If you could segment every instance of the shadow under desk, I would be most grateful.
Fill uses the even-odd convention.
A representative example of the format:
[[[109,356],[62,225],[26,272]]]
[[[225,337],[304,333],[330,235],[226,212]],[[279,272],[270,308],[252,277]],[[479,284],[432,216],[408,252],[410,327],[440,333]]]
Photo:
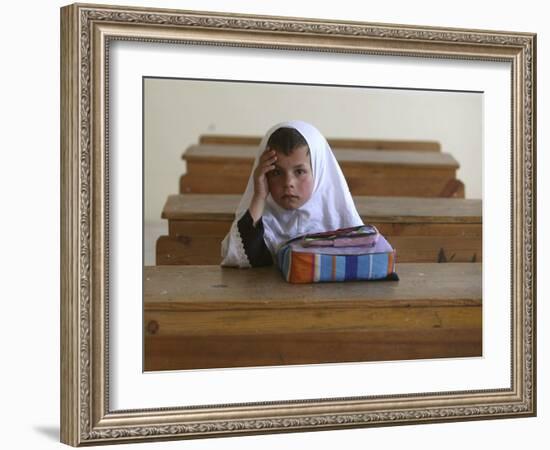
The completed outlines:
[[[396,266],[400,281],[351,282],[298,285],[286,283],[275,267],[247,269],[224,268],[217,266],[149,266],[144,268],[144,367],[145,371],[258,366],[482,356],[482,280],[480,263],[401,263]]]

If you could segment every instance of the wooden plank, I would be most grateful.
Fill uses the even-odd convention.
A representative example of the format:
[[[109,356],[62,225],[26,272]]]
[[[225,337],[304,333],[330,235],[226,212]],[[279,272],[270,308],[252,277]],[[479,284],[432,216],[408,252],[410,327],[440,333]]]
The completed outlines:
[[[449,223],[407,222],[387,223],[374,220],[373,222],[382,234],[388,236],[415,237],[460,236],[473,239],[482,239],[482,231],[481,224],[471,223]],[[173,237],[184,235],[212,237],[223,235],[224,237],[227,232],[232,220],[232,216],[225,221],[211,220],[213,221],[173,220],[169,221],[169,234]]]
[[[332,148],[348,148],[359,149],[382,150],[426,151],[440,152],[441,148],[440,143],[436,141],[404,140],[363,139],[326,138]],[[199,144],[218,145],[243,145],[258,146],[261,141],[261,137],[257,136],[228,135],[201,135],[199,139]]]
[[[161,266],[145,268],[144,293],[145,370],[170,370],[200,368],[313,363],[468,356],[481,356],[481,264],[399,264],[397,270],[401,280],[397,282],[370,282],[328,283],[296,286],[286,283],[274,268],[242,270],[221,268],[217,266]]]
[[[426,169],[424,176],[412,180],[408,173],[400,173],[396,170],[387,170],[383,172],[372,170],[366,170],[363,174],[353,175],[346,174],[346,178],[350,192],[354,195],[364,195],[393,197],[397,196],[454,198],[464,198],[464,186],[461,181],[452,179],[454,175],[450,173],[443,176],[435,175],[431,177]],[[246,187],[248,179],[243,175],[231,175],[218,168],[212,168],[200,173],[187,174],[180,177],[179,186],[179,193],[214,194],[224,193],[233,194],[242,194]],[[214,177],[205,177],[203,173],[215,173],[221,175]],[[207,178],[209,183],[204,183]]]
[[[145,337],[145,347],[144,370],[149,371],[199,369],[306,364],[406,360],[463,357],[477,357],[481,355],[481,334],[478,328],[472,327],[463,329],[423,330],[413,333],[394,330],[390,332],[365,330],[361,332],[319,333],[294,333],[256,336],[252,339],[248,336],[189,336]],[[480,313],[471,308],[472,322],[480,317]]]
[[[481,264],[456,263],[450,264],[411,263],[397,265],[397,272],[400,278],[400,282],[365,282],[323,283],[300,285],[286,283],[279,272],[273,267],[246,269],[225,268],[217,266],[145,266],[144,271],[144,295],[146,302],[145,309],[189,311],[231,309],[250,309],[251,304],[256,309],[284,308],[294,310],[305,308],[342,308],[352,306],[392,307],[397,306],[408,308],[413,300],[418,307],[438,307],[455,305],[468,306],[481,305]]]
[[[459,238],[451,236],[436,237],[404,237],[385,235],[397,252],[397,261],[402,262],[427,262],[431,263],[442,262],[482,262],[482,247],[480,238]],[[223,233],[218,236],[198,236],[178,233],[176,237],[166,236],[159,236],[156,245],[156,265],[191,265],[195,264],[206,265],[220,264],[222,259],[220,253],[221,242],[225,234]]]
[[[358,211],[365,222],[375,225],[397,251],[397,257],[399,262],[482,262],[482,233],[481,200],[363,197],[359,196],[354,198]],[[156,264],[162,265],[173,264],[217,264],[221,263],[220,246],[222,240],[229,230],[240,196],[236,195],[217,195],[187,194],[170,196],[163,211],[162,217],[169,220],[169,236],[162,236],[157,240],[156,255]]]
[[[352,193],[358,195],[406,196],[427,197],[455,197],[459,198],[464,196],[464,188],[461,182],[456,179],[456,171],[459,166],[456,160],[450,155],[445,153],[400,151],[382,152],[374,150],[336,149],[334,153],[342,169]],[[255,147],[232,145],[202,145],[190,147],[184,155],[188,172],[180,178],[180,193],[242,193],[246,186],[256,152]],[[211,177],[214,172],[217,177]]]
[[[150,326],[151,332],[158,336],[236,336],[266,334],[284,334],[313,329],[319,332],[343,332],[364,329],[367,322],[371,331],[394,329],[406,330],[410,332],[428,327],[433,328],[437,325],[453,323],[458,327],[470,324],[472,308],[458,308],[459,304],[465,303],[469,306],[466,302],[457,301],[454,308],[444,307],[430,307],[406,308],[394,306],[383,307],[375,305],[369,308],[331,308],[324,311],[311,308],[277,308],[277,314],[271,309],[247,310],[248,315],[243,315],[242,306],[234,309],[193,310],[191,315],[188,309],[183,311],[168,308],[160,311],[157,306],[146,305],[146,308],[152,308],[147,313],[148,320],[162,323],[162,327]]]
[[[371,221],[390,223],[481,223],[482,203],[480,199],[454,199],[394,197],[390,198],[373,196],[353,196],[359,215]],[[232,221],[241,195],[231,194],[180,194],[169,196],[162,211],[162,218],[172,220]]]
[[[381,166],[389,165],[420,168],[443,167],[454,169],[458,169],[459,165],[452,155],[446,153],[397,150],[389,152],[382,152],[374,150],[363,150],[341,148],[332,150],[340,165],[348,163],[376,165]],[[189,163],[202,162],[206,163],[216,160],[231,163],[252,163],[257,151],[256,147],[243,145],[191,145],[181,157]]]

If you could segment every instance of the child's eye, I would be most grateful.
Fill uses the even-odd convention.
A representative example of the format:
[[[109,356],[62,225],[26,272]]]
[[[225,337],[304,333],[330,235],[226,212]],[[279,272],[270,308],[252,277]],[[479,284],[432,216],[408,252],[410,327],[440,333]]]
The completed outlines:
[[[281,175],[280,174],[280,170],[278,169],[274,169],[268,173],[270,174],[268,175],[275,176]]]
[[[305,174],[306,172],[306,170],[302,169],[297,169],[296,173],[299,175]]]

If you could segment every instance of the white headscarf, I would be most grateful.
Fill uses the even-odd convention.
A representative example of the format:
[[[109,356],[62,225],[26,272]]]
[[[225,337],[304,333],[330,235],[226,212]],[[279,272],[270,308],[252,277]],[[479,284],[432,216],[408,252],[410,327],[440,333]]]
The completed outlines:
[[[299,208],[292,210],[282,208],[268,195],[262,218],[264,229],[264,240],[271,253],[275,255],[281,244],[292,238],[302,235],[348,227],[364,225],[355,206],[346,181],[329,145],[321,133],[311,124],[301,121],[290,121],[277,124],[268,131],[260,143],[246,189],[237,208],[234,221],[230,231],[222,243],[222,266],[250,267],[238,232],[237,223],[249,208],[254,192],[254,184],[253,173],[272,133],[280,128],[293,128],[303,136],[309,146],[314,183],[312,194],[309,200]]]

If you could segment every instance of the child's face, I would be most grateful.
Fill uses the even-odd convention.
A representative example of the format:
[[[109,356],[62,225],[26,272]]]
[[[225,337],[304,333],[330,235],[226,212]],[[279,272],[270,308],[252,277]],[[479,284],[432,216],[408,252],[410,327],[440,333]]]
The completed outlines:
[[[313,191],[314,183],[310,159],[307,146],[296,147],[288,156],[281,152],[276,153],[275,169],[267,173],[267,177],[269,190],[274,201],[283,208],[290,210],[299,208],[309,200]]]

